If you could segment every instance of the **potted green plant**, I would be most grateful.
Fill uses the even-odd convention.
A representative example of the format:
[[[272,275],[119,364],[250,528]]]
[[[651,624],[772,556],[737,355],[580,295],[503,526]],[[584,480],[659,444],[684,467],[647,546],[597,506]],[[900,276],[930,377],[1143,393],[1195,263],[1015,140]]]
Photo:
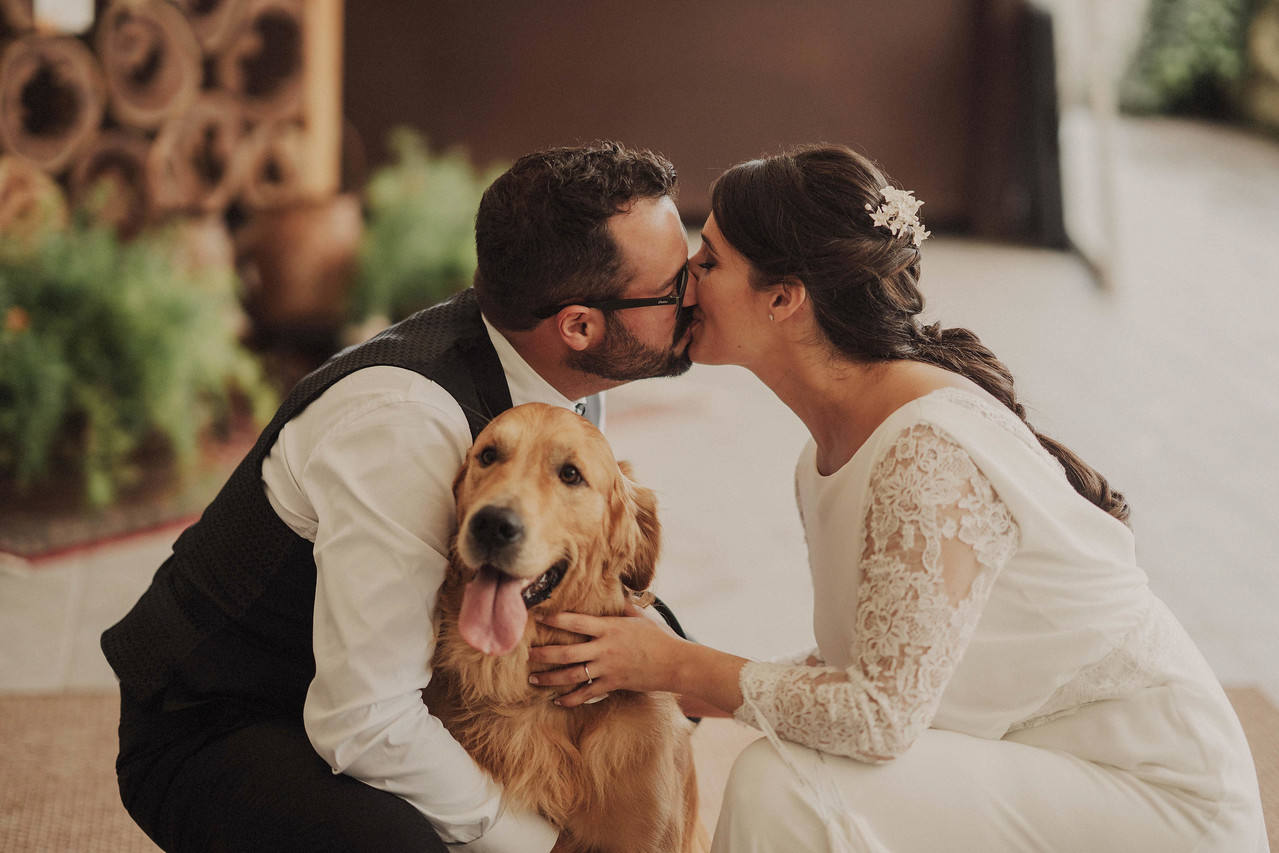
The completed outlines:
[[[484,189],[506,166],[476,169],[461,149],[433,153],[422,136],[410,128],[398,128],[391,133],[389,145],[393,153],[393,161],[374,172],[364,189],[365,226],[359,249],[356,273],[348,301],[351,329],[347,341],[362,339],[387,324],[435,303],[469,286],[475,269],[474,218]]]
[[[19,496],[74,477],[86,506],[103,508],[140,477],[138,449],[160,443],[179,477],[198,462],[200,439],[215,425],[228,421],[237,405],[260,421],[269,415],[276,400],[255,359],[237,340],[241,318],[234,274],[228,266],[186,263],[181,236],[173,229],[152,232],[125,244],[109,229],[80,214],[66,229],[50,232],[36,243],[0,243],[0,480]]]
[[[1252,0],[1151,0],[1146,10],[1142,37],[1122,80],[1119,93],[1121,105],[1129,112],[1200,115],[1222,118],[1234,118],[1238,97],[1248,70],[1247,45],[1249,22],[1259,4]]]

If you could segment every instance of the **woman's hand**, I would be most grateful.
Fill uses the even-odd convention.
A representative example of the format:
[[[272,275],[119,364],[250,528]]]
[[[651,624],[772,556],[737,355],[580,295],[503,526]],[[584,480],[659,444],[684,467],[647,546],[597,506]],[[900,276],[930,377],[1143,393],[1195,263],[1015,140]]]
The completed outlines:
[[[530,650],[530,663],[554,665],[560,667],[531,675],[530,682],[539,686],[582,686],[557,698],[556,704],[571,707],[602,697],[613,690],[681,692],[677,679],[684,653],[681,647],[694,645],[676,636],[643,615],[643,611],[628,602],[625,616],[599,617],[567,612],[551,615],[539,620],[549,626],[592,637],[589,642],[535,647]]]
[[[625,615],[618,617],[598,617],[566,612],[541,619],[547,625],[591,637],[588,642],[566,645],[548,645],[530,649],[530,663],[555,665],[559,668],[530,675],[530,683],[541,686],[581,686],[557,698],[556,704],[572,707],[601,698],[611,690],[666,691],[679,694],[684,709],[698,709],[697,716],[729,715],[743,703],[738,680],[745,659],[682,639],[644,615],[642,610],[628,603]],[[719,709],[715,715],[707,709]]]

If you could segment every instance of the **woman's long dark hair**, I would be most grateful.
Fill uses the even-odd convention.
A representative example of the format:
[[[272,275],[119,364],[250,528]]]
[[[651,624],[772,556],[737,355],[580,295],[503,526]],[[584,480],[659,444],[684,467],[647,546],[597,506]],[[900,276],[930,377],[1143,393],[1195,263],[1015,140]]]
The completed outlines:
[[[919,324],[917,317],[925,305],[919,289],[920,254],[909,226],[896,235],[873,224],[869,211],[883,201],[879,190],[890,183],[869,159],[843,146],[812,145],[735,166],[718,178],[712,189],[712,211],[722,236],[753,265],[752,286],[762,289],[791,276],[803,281],[818,324],[830,344],[846,357],[860,363],[913,360],[934,364],[974,381],[1025,421],[1026,413],[1016,397],[1013,377],[1005,365],[968,329]],[[1062,444],[1031,429],[1041,444],[1062,463],[1071,484],[1079,493],[1116,518],[1126,522],[1130,513],[1127,502],[1103,477]]]

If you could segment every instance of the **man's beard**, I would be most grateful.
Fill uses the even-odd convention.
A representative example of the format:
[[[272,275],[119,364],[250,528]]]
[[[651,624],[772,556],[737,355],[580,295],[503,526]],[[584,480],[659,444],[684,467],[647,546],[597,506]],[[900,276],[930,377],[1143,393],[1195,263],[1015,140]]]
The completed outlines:
[[[671,343],[666,349],[650,349],[634,336],[611,311],[605,314],[605,336],[599,345],[589,350],[571,353],[567,362],[574,369],[612,380],[627,381],[653,377],[676,376],[685,373],[692,364],[686,347],[678,353],[675,349],[691,322],[691,311],[680,308]]]

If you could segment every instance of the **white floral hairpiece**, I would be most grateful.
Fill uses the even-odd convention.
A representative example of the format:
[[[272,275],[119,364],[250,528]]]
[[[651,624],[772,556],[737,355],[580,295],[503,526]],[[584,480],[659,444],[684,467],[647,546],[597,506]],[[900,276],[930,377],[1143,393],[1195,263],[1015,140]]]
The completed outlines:
[[[865,205],[866,210],[870,211],[872,220],[875,226],[888,228],[893,235],[898,236],[906,226],[911,228],[914,246],[919,247],[932,233],[924,229],[918,215],[918,211],[923,202],[914,198],[913,191],[901,190],[888,185],[879,190],[884,200],[877,209],[870,204]]]

